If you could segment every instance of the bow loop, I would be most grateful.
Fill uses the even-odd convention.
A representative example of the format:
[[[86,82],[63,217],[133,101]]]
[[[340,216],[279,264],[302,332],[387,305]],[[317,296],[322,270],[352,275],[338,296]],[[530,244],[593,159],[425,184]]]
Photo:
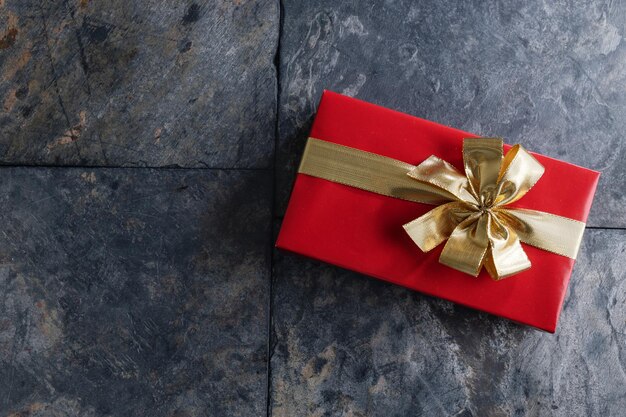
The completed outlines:
[[[504,158],[498,179],[497,194],[496,200],[493,204],[500,206],[512,203],[523,197],[541,177],[544,172],[544,167],[529,153],[520,145],[516,145],[508,151]]]
[[[450,202],[445,204],[438,206],[420,217],[408,223],[403,226],[406,231],[419,248],[424,252],[428,252],[449,238],[449,237],[458,225],[473,214],[472,208],[463,202]]]
[[[442,264],[449,266],[460,271],[474,276],[478,276],[489,248],[489,241],[487,233],[487,225],[488,217],[479,213],[475,214],[458,224],[448,239],[444,247],[439,259]]]
[[[471,190],[468,178],[457,170],[454,166],[436,156],[432,155],[407,173],[408,176],[421,182],[430,184],[448,192],[459,201],[464,201],[477,204],[478,203]]]
[[[523,271],[530,268],[531,264],[526,254],[521,245],[520,240],[514,228],[508,227],[506,223],[500,218],[501,212],[491,210],[487,232],[490,244],[490,256],[488,256],[485,263],[485,267],[487,271],[493,279],[499,280]]]
[[[477,138],[473,139],[465,139],[463,143],[463,156],[465,172],[474,195],[480,206],[487,207],[491,207],[495,201],[497,190],[497,182],[499,177],[503,156],[503,141],[499,138]]]

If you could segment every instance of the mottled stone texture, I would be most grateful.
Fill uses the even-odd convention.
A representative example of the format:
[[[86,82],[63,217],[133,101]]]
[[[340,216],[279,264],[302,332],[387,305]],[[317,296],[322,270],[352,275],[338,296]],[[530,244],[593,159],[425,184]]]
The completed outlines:
[[[589,225],[626,228],[626,151],[622,132],[626,131],[626,44],[621,40],[626,26],[626,6],[614,1],[407,1],[253,0],[0,0],[0,166],[0,193],[0,417],[192,417],[201,416],[362,417],[623,416],[626,405],[626,230],[588,230],[555,336],[326,265],[271,250],[271,223],[282,215],[307,133],[324,88],[484,135],[499,135],[539,152],[603,172]],[[18,167],[14,165],[75,165],[83,168]]]
[[[273,282],[273,338],[271,355],[271,408],[273,416],[547,416],[621,416],[626,408],[626,337],[626,231],[588,230],[572,280],[557,334],[547,334],[492,316],[474,311],[319,263],[278,254]]]
[[[0,243],[0,416],[21,416],[260,416],[266,411],[267,302],[268,298],[271,182],[268,174],[197,170],[0,168],[1,233]]]
[[[531,150],[601,171],[603,175],[590,222],[594,226],[625,226],[626,150],[622,134],[626,129],[626,100],[623,87],[626,83],[626,43],[622,41],[626,18],[626,7],[618,2],[606,1],[583,2],[526,0],[489,2],[445,1],[332,1],[284,1],[284,26],[281,33],[279,127],[279,205],[284,210],[293,177],[321,92],[328,89],[486,136],[500,135],[511,143],[522,143]]]
[[[273,0],[238,1],[207,0],[187,1],[147,0],[0,0],[0,163],[119,166],[269,167],[272,159],[275,127],[276,77],[273,64],[278,36],[278,3]]]

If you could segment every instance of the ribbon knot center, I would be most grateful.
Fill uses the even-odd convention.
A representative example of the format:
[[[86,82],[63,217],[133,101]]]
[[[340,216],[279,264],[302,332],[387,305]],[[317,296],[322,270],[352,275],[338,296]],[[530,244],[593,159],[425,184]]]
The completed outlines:
[[[490,212],[491,211],[491,207],[481,204],[479,207],[479,212],[482,214],[486,214]]]

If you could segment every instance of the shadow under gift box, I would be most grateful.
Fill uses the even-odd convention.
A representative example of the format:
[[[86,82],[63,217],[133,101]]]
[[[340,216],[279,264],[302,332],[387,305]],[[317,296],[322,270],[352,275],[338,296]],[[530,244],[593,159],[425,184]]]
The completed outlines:
[[[304,174],[297,174],[276,247],[329,263],[434,296],[554,333],[574,263],[572,259],[521,243],[532,264],[531,269],[499,281],[493,281],[483,268],[477,279],[439,263],[439,256],[445,243],[427,253],[422,253],[401,226],[431,210],[436,206],[411,202],[377,194]],[[415,165],[434,155],[450,163],[463,173],[462,140],[475,135],[325,90],[310,135],[319,139],[397,159]],[[533,153],[546,170],[543,176],[524,197],[507,207],[525,208],[542,211],[586,222],[600,173]]]

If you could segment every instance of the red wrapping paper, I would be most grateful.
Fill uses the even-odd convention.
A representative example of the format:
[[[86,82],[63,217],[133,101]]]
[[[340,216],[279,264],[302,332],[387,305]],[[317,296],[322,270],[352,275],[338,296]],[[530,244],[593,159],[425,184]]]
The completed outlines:
[[[277,242],[277,247],[418,291],[503,317],[550,332],[555,332],[573,266],[575,261],[522,243],[532,265],[531,269],[500,281],[493,281],[484,269],[476,279],[439,263],[438,259],[444,244],[425,254],[412,241],[401,226],[424,214],[435,206],[410,202],[376,194],[303,174],[298,173]],[[328,91],[324,91],[310,136],[324,140],[393,158],[417,165],[431,155],[435,155],[451,163],[463,172],[462,153],[462,139],[475,135]],[[545,173],[528,194],[510,206],[543,211],[586,222],[599,176],[597,172],[533,153],[545,169]],[[511,147],[505,144],[505,152]]]

